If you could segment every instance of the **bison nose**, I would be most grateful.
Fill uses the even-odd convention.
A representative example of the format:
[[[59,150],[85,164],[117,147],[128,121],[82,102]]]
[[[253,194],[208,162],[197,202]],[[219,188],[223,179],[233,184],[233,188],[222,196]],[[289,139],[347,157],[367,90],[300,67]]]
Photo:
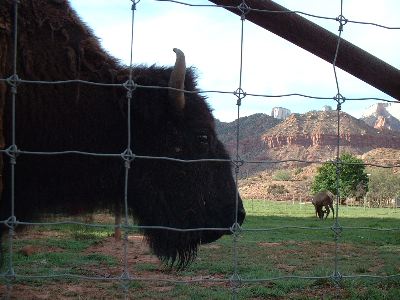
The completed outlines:
[[[245,218],[246,214],[241,197],[239,196],[238,202],[237,215],[237,221],[241,226]]]
[[[238,213],[237,220],[240,225],[242,225],[243,222],[245,218],[246,214],[245,209],[243,207],[239,207],[238,209]]]

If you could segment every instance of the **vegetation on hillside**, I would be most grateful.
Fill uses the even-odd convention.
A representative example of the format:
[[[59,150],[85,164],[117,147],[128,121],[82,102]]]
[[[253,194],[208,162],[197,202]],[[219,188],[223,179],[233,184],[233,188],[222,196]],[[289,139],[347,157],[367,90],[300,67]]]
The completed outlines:
[[[311,189],[314,193],[324,190],[328,190],[335,194],[339,191],[342,197],[354,197],[359,198],[364,196],[368,188],[368,176],[365,170],[365,166],[362,160],[348,153],[345,153],[340,156],[339,164],[335,164],[330,162],[326,162],[322,166],[318,168],[317,173],[312,184]]]
[[[400,175],[395,173],[391,169],[373,168],[368,169],[369,177],[368,192],[366,195],[367,201],[369,201],[374,207],[378,207],[382,205],[389,206],[393,206],[391,202],[395,199],[400,198]]]

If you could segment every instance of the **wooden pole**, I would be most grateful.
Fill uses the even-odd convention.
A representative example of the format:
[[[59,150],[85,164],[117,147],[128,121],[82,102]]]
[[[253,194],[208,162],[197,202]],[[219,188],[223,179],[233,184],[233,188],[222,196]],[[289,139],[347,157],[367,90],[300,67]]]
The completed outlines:
[[[338,36],[319,26],[295,13],[268,13],[249,10],[245,17],[246,19],[279,36],[315,55],[332,64],[333,62],[338,40]],[[336,62],[336,66],[400,101],[400,71],[394,67],[358,47],[341,38],[340,46]],[[288,10],[272,1],[268,0],[246,0],[247,6],[253,9],[287,12]],[[230,6],[228,10],[238,15],[242,15],[242,11],[237,6],[241,4],[242,0],[209,0],[218,5]],[[284,60],[284,56],[280,59]]]

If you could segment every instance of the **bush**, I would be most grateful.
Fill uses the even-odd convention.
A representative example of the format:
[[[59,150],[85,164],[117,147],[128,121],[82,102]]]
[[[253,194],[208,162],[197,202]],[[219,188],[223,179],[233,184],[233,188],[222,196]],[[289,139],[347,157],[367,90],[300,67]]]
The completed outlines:
[[[369,180],[367,198],[370,203],[375,203],[379,207],[382,201],[387,202],[392,199],[400,197],[400,175],[392,173],[392,170],[384,169],[373,169],[369,170],[369,174],[370,172]]]
[[[340,195],[343,197],[362,197],[368,191],[368,178],[363,161],[348,153],[345,153],[340,156],[340,162],[343,163],[339,165],[339,182],[338,180]],[[324,190],[328,190],[335,194],[337,193],[337,170],[336,165],[330,162],[326,162],[317,170],[317,174],[312,184],[311,189],[314,193]]]
[[[290,172],[286,170],[279,170],[275,172],[273,176],[273,180],[280,181],[290,181],[292,178],[292,176]]]

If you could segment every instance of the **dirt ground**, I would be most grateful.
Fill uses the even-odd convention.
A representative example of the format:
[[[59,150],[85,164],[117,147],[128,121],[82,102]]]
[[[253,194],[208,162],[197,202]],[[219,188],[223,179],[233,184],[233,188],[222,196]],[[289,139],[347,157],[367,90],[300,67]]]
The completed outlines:
[[[0,299],[120,299],[152,299],[142,295],[135,295],[135,289],[128,288],[125,292],[123,280],[109,280],[112,278],[122,277],[126,270],[124,265],[128,266],[127,270],[131,277],[135,278],[139,281],[141,286],[149,286],[149,290],[160,293],[171,291],[174,287],[174,283],[168,281],[188,281],[218,278],[222,278],[224,276],[212,276],[208,275],[202,276],[183,276],[175,271],[166,267],[160,262],[156,256],[152,255],[148,246],[142,235],[129,235],[127,244],[121,240],[117,241],[114,237],[108,237],[85,250],[83,254],[100,254],[116,258],[119,264],[113,267],[102,265],[83,266],[79,273],[89,277],[101,277],[105,279],[100,281],[94,280],[71,280],[63,278],[54,279],[50,279],[46,282],[38,284],[28,284],[14,283],[10,286],[0,284]],[[42,248],[29,246],[19,250],[28,256],[37,253],[43,253],[58,252],[63,250],[53,247]],[[55,231],[43,232],[37,232],[33,234],[29,230],[30,238],[46,238],[46,235],[54,237]],[[148,270],[138,270],[134,267],[139,264],[144,264],[149,265]],[[124,255],[125,251],[126,246],[126,256]],[[24,236],[29,233],[23,233]]]
[[[117,241],[112,237],[108,237],[85,250],[83,254],[102,254],[116,258],[120,262],[118,266],[94,265],[82,267],[80,274],[90,277],[103,277],[103,281],[87,280],[72,280],[64,278],[52,279],[36,284],[31,284],[14,283],[8,287],[6,285],[0,286],[1,299],[131,299],[153,299],[148,293],[156,294],[158,299],[187,299],[163,294],[170,292],[175,288],[175,284],[168,281],[188,281],[207,280],[201,283],[202,287],[209,288],[216,286],[225,287],[229,292],[230,288],[229,282],[206,282],[210,279],[223,279],[224,275],[212,274],[189,276],[183,276],[174,270],[166,269],[155,256],[151,254],[146,242],[141,235],[130,235],[126,244],[126,262],[124,252],[125,245],[123,241]],[[325,295],[334,295],[338,292],[332,285],[323,283],[303,292],[295,292],[289,297],[273,299],[302,299],[307,294],[310,298],[305,299],[325,299]],[[128,266],[129,274],[139,280],[140,291],[132,283],[125,291],[123,281],[108,280],[123,275],[125,262]],[[40,252],[40,253],[63,251],[54,247],[42,248],[34,247],[27,250],[24,247],[22,251],[28,251],[27,255]],[[29,238],[46,238],[46,236],[53,236],[58,233],[51,231],[41,231],[29,236]],[[260,243],[258,247],[265,248],[276,247],[278,243]],[[279,269],[289,271],[290,266],[283,263],[275,266]],[[152,266],[144,270],[139,270],[134,267],[139,264],[145,264]],[[218,245],[213,244],[205,246],[211,249],[217,249]],[[276,283],[268,282],[262,285],[268,286]],[[339,299],[345,299],[344,294],[339,294]],[[262,299],[255,297],[254,299]]]
[[[175,270],[168,269],[152,254],[143,236],[139,234],[128,235],[128,241],[117,240],[112,236],[105,237],[83,251],[83,255],[102,255],[114,258],[117,264],[96,263],[79,266],[73,269],[75,274],[80,274],[89,278],[78,280],[64,277],[45,279],[27,283],[20,280],[15,281],[9,286],[0,284],[0,299],[126,299],[187,299],[187,296],[180,295],[176,290],[178,281],[186,285],[196,285],[206,289],[219,288],[223,287],[228,293],[232,290],[230,283],[226,281],[226,274],[220,274],[197,271],[183,274]],[[316,253],[313,244],[308,241],[299,242],[293,241],[285,242],[261,242],[254,245],[260,249],[267,251],[271,259],[278,259],[282,256],[289,257],[296,254],[301,257],[308,257],[316,260],[328,258],[334,248],[333,241],[319,246],[320,253]],[[338,289],[327,280],[298,291],[294,291],[285,297],[272,299],[327,299],[337,294],[337,299],[347,299],[346,290]],[[29,240],[45,240],[51,238],[63,238],[64,233],[59,231],[29,230],[18,234],[16,239],[22,239],[29,245]],[[25,246],[17,251],[25,251],[27,256],[40,253],[47,254],[65,251],[57,246]],[[284,273],[292,273],[294,266],[284,261],[279,261],[275,268]],[[359,251],[351,245],[340,244],[341,257]],[[212,251],[221,251],[221,245],[213,243],[214,244],[200,246]],[[105,223],[111,224],[112,219],[97,216],[92,222]],[[377,268],[366,271],[374,273],[381,268],[382,263],[377,259],[371,267]],[[110,279],[121,278],[126,272],[132,277],[134,281],[112,280]],[[264,288],[272,287],[277,283],[273,282],[256,283]],[[89,277],[98,277],[104,280],[90,280]],[[265,298],[253,297],[252,299],[269,299]],[[321,256],[321,252],[326,254]]]

